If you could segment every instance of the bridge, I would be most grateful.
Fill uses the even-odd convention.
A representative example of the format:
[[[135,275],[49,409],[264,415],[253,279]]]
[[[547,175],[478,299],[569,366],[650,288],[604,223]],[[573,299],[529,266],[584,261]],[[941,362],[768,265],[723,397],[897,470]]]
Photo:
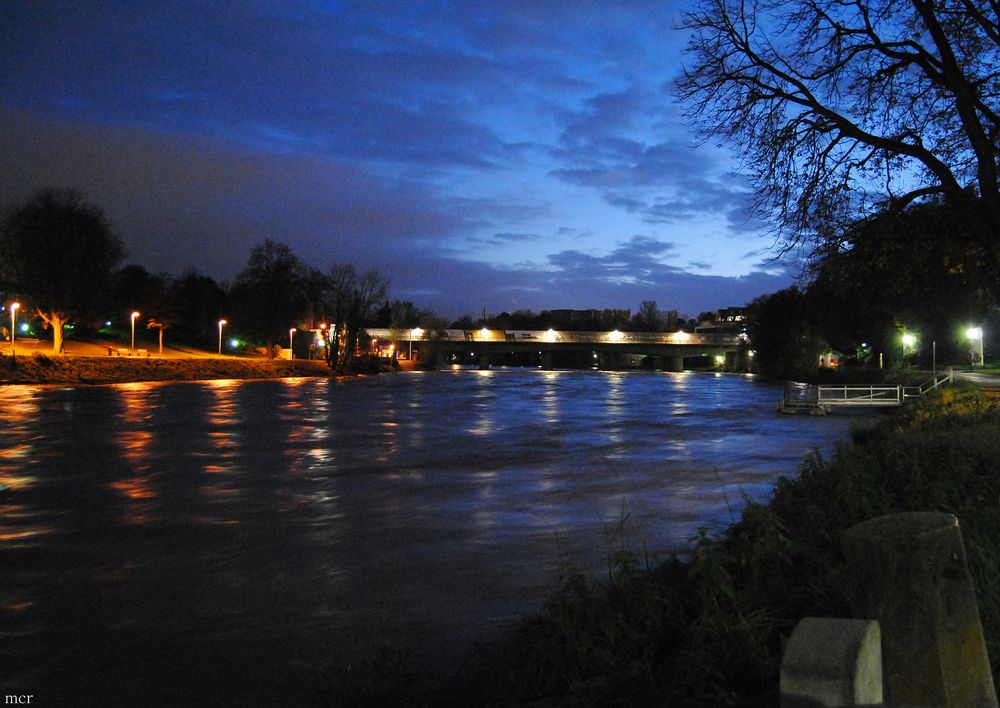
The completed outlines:
[[[439,330],[366,328],[368,335],[380,342],[393,342],[400,352],[418,351],[433,346],[441,354],[477,355],[480,369],[489,369],[491,357],[520,352],[536,352],[544,369],[552,368],[553,354],[561,352],[590,352],[599,368],[618,368],[626,355],[653,357],[657,368],[673,371],[682,371],[687,358],[711,357],[711,366],[720,369],[747,369],[749,354],[744,337],[729,334],[674,332],[670,333],[569,331],[546,330],[452,329]]]

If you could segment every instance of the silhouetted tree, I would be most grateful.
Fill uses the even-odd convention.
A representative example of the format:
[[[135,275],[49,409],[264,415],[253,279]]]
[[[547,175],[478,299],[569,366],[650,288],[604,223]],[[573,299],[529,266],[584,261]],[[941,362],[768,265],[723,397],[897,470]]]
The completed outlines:
[[[896,328],[901,324],[919,331],[926,342],[936,341],[940,358],[955,357],[966,349],[965,325],[982,322],[997,305],[990,260],[981,244],[968,241],[963,235],[983,227],[977,211],[944,204],[919,204],[897,214],[885,214],[858,223],[845,234],[842,247],[826,249],[815,266],[815,277],[808,289],[815,324],[825,339],[842,352],[853,352],[863,342],[872,343],[891,358],[897,353]]]
[[[36,313],[53,332],[53,353],[62,352],[63,326],[75,318],[98,316],[110,290],[112,272],[126,252],[123,244],[113,232],[105,213],[76,190],[45,189],[6,210],[0,232],[0,275],[10,290],[28,298]]]
[[[662,327],[662,318],[655,300],[643,300],[638,311],[632,319],[632,327],[638,331],[653,332],[661,331]]]
[[[230,295],[231,301],[237,310],[240,327],[265,343],[269,352],[273,351],[273,345],[287,335],[290,328],[298,326],[298,319],[306,307],[305,280],[307,273],[305,266],[286,244],[267,239],[252,249],[246,267],[238,274]]]
[[[994,0],[777,0],[768,3],[704,0],[686,16],[684,26],[692,32],[687,53],[690,61],[677,87],[706,138],[721,137],[734,143],[757,188],[758,206],[777,218],[787,245],[840,237],[846,225],[889,204],[894,210],[932,194],[942,195],[949,204],[964,205],[980,200],[987,228],[962,235],[965,240],[982,245],[995,273],[1000,273],[1000,193],[997,186],[1000,148],[1000,86],[995,69],[1000,63],[1000,20]]]
[[[171,284],[167,297],[168,302],[166,306],[174,323],[175,336],[187,341],[204,345],[216,340],[218,320],[228,316],[228,297],[224,289],[210,277],[189,269]]]
[[[388,288],[388,282],[378,271],[371,269],[359,274],[354,264],[339,264],[332,267],[328,274],[327,294],[326,299],[328,310],[336,325],[334,338],[329,348],[327,359],[329,366],[339,372],[343,371],[356,350],[362,328],[366,320],[374,314],[375,307],[386,299]]]
[[[755,363],[762,374],[774,378],[804,380],[817,371],[819,355],[829,347],[814,331],[809,305],[805,292],[793,287],[755,299],[748,307],[749,331],[752,347],[756,352]]]

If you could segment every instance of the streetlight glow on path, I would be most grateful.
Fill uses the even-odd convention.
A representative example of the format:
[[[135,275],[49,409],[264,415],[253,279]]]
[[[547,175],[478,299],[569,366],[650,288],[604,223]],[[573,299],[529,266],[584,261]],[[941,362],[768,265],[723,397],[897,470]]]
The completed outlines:
[[[141,314],[137,311],[133,311],[130,316],[131,322],[131,355],[134,356],[135,354],[135,321]]]

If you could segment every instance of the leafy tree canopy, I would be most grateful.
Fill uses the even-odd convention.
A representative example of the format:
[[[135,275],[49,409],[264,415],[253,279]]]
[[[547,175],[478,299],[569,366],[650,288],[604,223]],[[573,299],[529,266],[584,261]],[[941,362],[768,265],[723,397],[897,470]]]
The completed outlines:
[[[0,273],[10,289],[29,299],[36,312],[53,331],[53,351],[57,353],[62,349],[62,327],[72,319],[98,315],[111,286],[112,272],[125,254],[124,245],[114,233],[104,212],[76,190],[45,189],[6,210],[0,230]]]
[[[237,310],[242,327],[265,342],[270,350],[273,343],[286,336],[290,327],[296,326],[299,317],[306,308],[307,300],[305,289],[307,269],[288,245],[268,239],[252,249],[246,267],[238,274],[231,292],[231,299]]]

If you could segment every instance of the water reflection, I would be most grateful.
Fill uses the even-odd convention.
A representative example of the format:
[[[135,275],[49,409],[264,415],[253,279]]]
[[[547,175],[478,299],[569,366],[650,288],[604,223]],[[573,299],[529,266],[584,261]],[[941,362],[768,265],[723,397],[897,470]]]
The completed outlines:
[[[239,705],[307,703],[312,666],[336,658],[357,659],[386,642],[409,648],[416,661],[454,663],[467,648],[538,602],[564,561],[599,569],[623,527],[655,557],[683,548],[698,526],[725,522],[744,489],[759,495],[779,473],[791,473],[805,452],[847,434],[844,420],[774,416],[773,405],[781,391],[740,379],[651,374],[504,371],[401,375],[354,380],[229,381],[68,389],[0,387],[0,561],[5,569],[0,614],[10,645],[5,691],[45,685],[55,699],[86,695],[125,705],[163,701]]]

